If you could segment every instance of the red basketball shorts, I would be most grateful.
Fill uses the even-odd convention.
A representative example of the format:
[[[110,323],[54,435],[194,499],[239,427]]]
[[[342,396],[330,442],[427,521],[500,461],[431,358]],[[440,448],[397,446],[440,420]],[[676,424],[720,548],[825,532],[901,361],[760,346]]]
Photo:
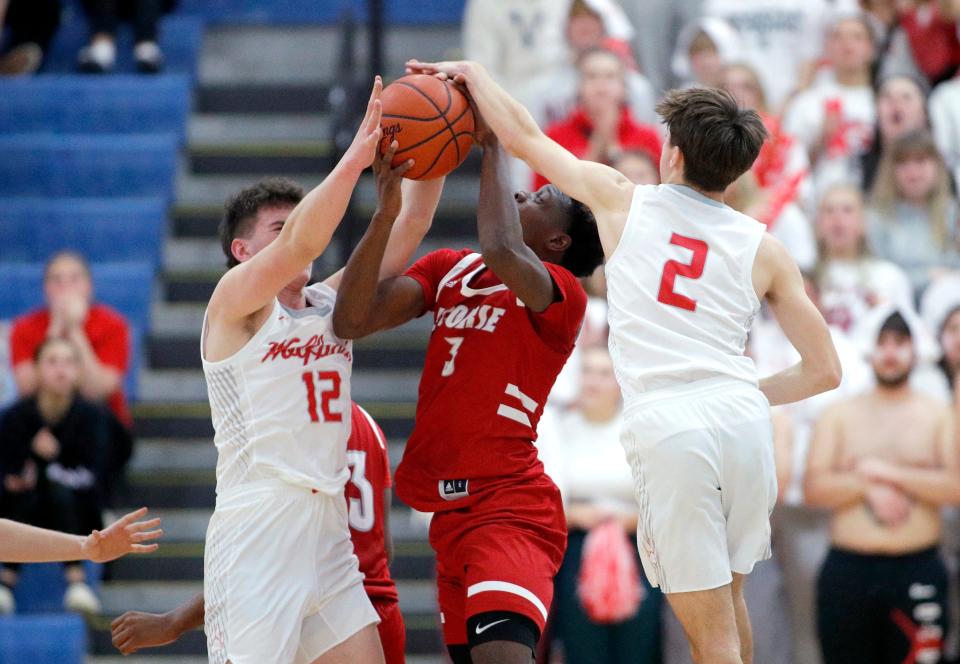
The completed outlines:
[[[518,613],[534,621],[542,633],[553,597],[553,582],[565,552],[567,533],[560,491],[546,475],[490,491],[468,507],[435,513],[430,526],[430,542],[437,554],[438,597],[445,644],[450,645],[467,644],[466,623],[471,616],[490,611],[506,611]]]

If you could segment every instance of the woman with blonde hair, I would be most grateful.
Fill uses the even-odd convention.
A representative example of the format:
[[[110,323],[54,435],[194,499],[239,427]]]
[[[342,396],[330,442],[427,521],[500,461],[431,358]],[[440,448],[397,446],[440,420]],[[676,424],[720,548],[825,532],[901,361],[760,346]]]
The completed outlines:
[[[815,228],[819,257],[814,274],[819,291],[823,313],[828,323],[847,332],[854,328],[862,315],[878,304],[891,302],[902,308],[913,308],[913,292],[908,276],[897,265],[869,254],[866,238],[866,213],[863,195],[857,187],[851,184],[837,184],[826,190],[819,203]]]
[[[905,269],[915,290],[920,292],[934,279],[947,271],[960,268],[960,233],[958,229],[958,209],[945,163],[929,132],[922,130],[908,133],[895,140],[881,162],[871,196],[869,237],[870,245],[876,255],[890,260]]]

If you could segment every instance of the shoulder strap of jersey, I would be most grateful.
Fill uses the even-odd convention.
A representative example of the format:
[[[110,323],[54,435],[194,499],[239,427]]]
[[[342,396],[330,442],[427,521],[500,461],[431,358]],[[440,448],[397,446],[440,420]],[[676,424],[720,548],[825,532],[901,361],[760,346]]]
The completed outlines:
[[[436,300],[439,301],[439,297],[442,290],[449,281],[468,268],[474,262],[482,256],[478,253],[473,252],[466,255],[451,268],[440,281],[436,289]]]

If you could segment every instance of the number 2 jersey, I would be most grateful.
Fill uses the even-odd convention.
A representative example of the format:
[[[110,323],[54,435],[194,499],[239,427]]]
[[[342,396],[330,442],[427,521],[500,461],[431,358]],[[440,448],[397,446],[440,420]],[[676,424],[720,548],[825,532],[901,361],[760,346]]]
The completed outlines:
[[[218,457],[216,473],[218,494],[253,481],[278,479],[330,495],[341,495],[348,476],[346,446],[351,424],[350,380],[352,361],[352,343],[334,336],[332,328],[332,316],[336,293],[326,285],[316,284],[306,289],[307,307],[299,310],[287,309],[275,299],[270,315],[249,341],[229,358],[214,362],[203,360]]]
[[[645,393],[719,375],[758,384],[753,360],[744,355],[748,333],[760,306],[752,281],[753,264],[766,226],[684,185],[637,185],[620,242],[605,264],[608,292],[609,346],[627,410]]]
[[[434,512],[462,508],[472,503],[476,495],[544,473],[534,445],[537,424],[552,386],[573,349],[585,314],[586,294],[576,277],[562,266],[545,263],[560,297],[541,313],[533,312],[484,264],[481,255],[467,250],[439,250],[420,259],[405,273],[422,285],[426,310],[433,313],[434,327],[429,341],[419,391],[415,426],[394,479],[398,496],[415,509]]]

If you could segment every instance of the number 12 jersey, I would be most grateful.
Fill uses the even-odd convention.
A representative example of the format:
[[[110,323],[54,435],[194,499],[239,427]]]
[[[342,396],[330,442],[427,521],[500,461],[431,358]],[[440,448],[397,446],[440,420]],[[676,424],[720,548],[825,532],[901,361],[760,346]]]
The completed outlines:
[[[577,278],[562,266],[545,263],[560,297],[541,313],[532,312],[484,263],[481,256],[468,250],[437,250],[418,261],[406,273],[424,289],[425,312],[432,311],[434,323],[420,384],[415,427],[395,476],[397,494],[415,509],[433,512],[466,507],[481,493],[543,474],[533,442],[545,401],[559,373],[573,349],[585,313],[586,295]]]

